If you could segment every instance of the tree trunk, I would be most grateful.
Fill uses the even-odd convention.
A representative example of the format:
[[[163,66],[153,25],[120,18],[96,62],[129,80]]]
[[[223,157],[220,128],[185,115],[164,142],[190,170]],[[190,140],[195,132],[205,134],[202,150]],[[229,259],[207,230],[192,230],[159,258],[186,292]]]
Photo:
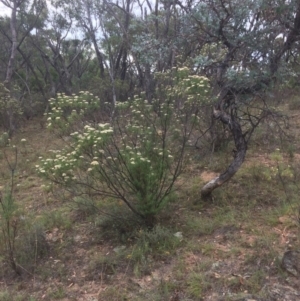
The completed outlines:
[[[10,92],[10,97],[11,95],[11,81],[14,67],[16,52],[18,44],[17,39],[17,9],[20,4],[21,4],[22,0],[18,1],[14,0],[11,5],[7,2],[1,2],[5,5],[11,9],[10,27],[11,33],[11,39],[12,43],[9,61],[8,62],[5,81],[4,80],[4,85]],[[9,124],[9,135],[11,136],[14,131],[15,131],[16,127],[14,115],[14,113],[11,107],[9,107],[6,111],[7,116]]]
[[[13,1],[11,9],[12,9],[10,21],[11,37],[12,44],[11,49],[10,57],[8,63],[5,81],[4,82],[5,86],[10,90],[10,85],[13,72],[13,70],[15,58],[17,47],[17,33],[16,29],[17,25],[17,18],[16,20],[18,4],[17,1]]]
[[[201,195],[203,199],[208,198],[209,199],[213,190],[219,187],[232,178],[239,169],[244,161],[247,150],[247,142],[245,138],[247,132],[243,134],[241,126],[236,118],[233,114],[230,115],[223,111],[225,103],[229,106],[234,105],[232,97],[234,95],[239,95],[252,93],[265,90],[264,89],[276,80],[276,74],[279,68],[283,56],[290,51],[295,42],[299,40],[300,36],[300,2],[298,2],[296,12],[295,14],[293,27],[289,28],[289,32],[283,46],[269,59],[270,72],[269,76],[266,80],[262,80],[258,83],[251,87],[245,88],[245,87],[239,90],[232,88],[223,89],[223,94],[220,98],[219,103],[213,114],[214,118],[220,119],[222,123],[226,124],[231,132],[234,139],[236,150],[235,158],[225,171],[220,175],[203,186],[201,190]],[[217,79],[221,91],[224,86],[223,81],[225,72],[229,65],[227,64],[231,58],[232,59],[236,48],[229,44],[229,43],[223,34],[223,43],[230,50],[224,60],[224,64],[220,66],[219,75]],[[257,123],[250,132],[259,124]]]
[[[201,190],[201,196],[205,199],[210,198],[211,194],[213,190],[219,187],[232,178],[239,169],[244,161],[247,150],[247,143],[243,134],[241,127],[239,123],[234,116],[230,116],[230,115],[222,111],[214,110],[214,118],[221,119],[219,120],[228,126],[233,136],[235,144],[236,150],[235,156],[233,161],[228,167],[225,172],[224,172],[217,177],[205,184]]]
[[[96,37],[95,32],[96,30],[93,25],[93,19],[91,13],[91,9],[94,9],[91,7],[91,3],[88,1],[84,1],[86,11],[87,15],[87,20],[82,21],[82,24],[85,29],[86,29],[93,44],[96,54],[100,71],[100,74],[101,78],[104,78],[104,58],[99,48]]]

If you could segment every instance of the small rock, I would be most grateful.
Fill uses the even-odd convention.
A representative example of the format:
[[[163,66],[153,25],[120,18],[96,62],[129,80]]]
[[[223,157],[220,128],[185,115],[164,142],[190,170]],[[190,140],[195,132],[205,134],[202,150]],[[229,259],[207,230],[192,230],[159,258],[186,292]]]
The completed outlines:
[[[277,284],[273,284],[266,287],[268,294],[272,301],[299,301],[300,299],[300,292],[292,288],[293,287]]]
[[[286,252],[285,252],[282,259],[282,266],[290,273],[295,276],[299,276],[298,275],[300,271],[300,252],[296,251],[292,251],[290,250]]]

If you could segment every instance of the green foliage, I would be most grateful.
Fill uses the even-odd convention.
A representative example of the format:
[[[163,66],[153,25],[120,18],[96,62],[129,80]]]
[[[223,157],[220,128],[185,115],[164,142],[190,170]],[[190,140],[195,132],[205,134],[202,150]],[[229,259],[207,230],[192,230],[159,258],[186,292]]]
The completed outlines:
[[[66,217],[67,216],[60,211],[58,210],[54,210],[56,211],[51,211],[47,212],[40,218],[40,222],[43,226],[44,228],[48,229],[59,228],[70,229],[72,224],[71,223],[70,219]]]
[[[202,273],[198,273],[194,272],[195,273],[190,274],[187,280],[188,290],[192,297],[196,298],[199,300],[201,300],[201,298],[205,292],[206,291],[211,288],[211,284],[207,281],[207,277]]]
[[[157,225],[150,231],[141,229],[136,232],[136,240],[131,252],[131,253],[126,256],[134,263],[134,271],[136,275],[144,274],[148,273],[151,266],[156,260],[163,260],[170,256],[176,249],[180,243],[181,239],[175,236],[173,232],[170,229]]]
[[[272,178],[277,185],[279,189],[283,190],[284,195],[281,196],[281,208],[276,208],[275,216],[270,215],[268,222],[276,224],[278,221],[278,216],[290,215],[291,220],[293,225],[296,225],[299,229],[300,213],[300,209],[298,197],[299,193],[299,183],[300,167],[297,161],[292,158],[288,161],[282,152],[278,149],[271,154],[271,158],[275,161],[275,166],[270,167]]]
[[[176,249],[180,242],[180,239],[174,235],[174,234],[171,230],[161,226],[157,225],[151,231],[142,229],[137,232],[137,240],[133,251],[130,257],[131,258],[136,261],[140,261],[145,258],[149,255],[153,257],[163,257],[168,255]]]
[[[297,179],[297,173],[295,169],[289,164],[285,161],[283,156],[279,149],[276,150],[276,151],[271,154],[271,159],[276,162],[275,163],[276,165],[270,168],[271,170],[272,177],[277,180],[284,190],[285,194],[288,199],[291,191],[292,186],[298,190],[297,182],[296,177]]]
[[[108,204],[108,208],[106,210],[110,214],[97,216],[95,220],[95,224],[100,230],[96,231],[97,235],[94,236],[96,240],[108,240],[114,243],[121,244],[119,243],[126,244],[134,239],[136,231],[141,228],[141,225],[139,219],[136,219],[134,213],[129,210],[124,210],[124,206],[120,200],[117,204]],[[94,207],[94,212],[98,213]],[[109,203],[112,201],[108,200],[107,202]]]
[[[253,164],[246,169],[246,171],[252,179],[256,182],[261,182],[270,181],[272,178],[272,169],[271,169],[268,167],[261,164]]]
[[[105,291],[101,292],[101,299],[100,298],[96,300],[104,300],[119,301],[124,301],[128,300],[128,296],[127,298],[128,293],[127,289],[122,286],[118,285],[116,286],[112,286],[107,288]]]
[[[262,287],[263,287],[267,277],[267,273],[265,271],[261,270],[257,270],[247,279],[245,287],[251,293],[257,293],[261,291]]]
[[[16,257],[18,262],[22,267],[26,269],[26,271],[34,272],[38,261],[39,260],[46,257],[49,253],[49,246],[44,233],[44,227],[37,223],[33,223],[29,218],[22,221],[22,228],[20,231],[22,235],[18,238],[16,248]]]
[[[7,192],[0,200],[1,207],[0,212],[0,231],[1,229],[0,237],[1,241],[0,246],[0,254],[9,265],[13,269],[15,273],[19,275],[25,271],[30,273],[34,272],[38,260],[44,257],[48,254],[48,244],[45,238],[43,228],[38,225],[34,224],[28,219],[22,215],[11,194]]]
[[[37,299],[33,299],[35,298],[29,296],[25,293],[18,293],[6,290],[1,292],[0,293],[0,301],[34,301]]]
[[[66,294],[64,288],[61,286],[60,285],[57,289],[49,293],[49,297],[52,299],[53,299],[57,300],[62,299],[66,297]]]
[[[9,293],[10,292],[4,291],[6,292],[1,292],[0,295],[0,301],[11,301],[11,297]]]
[[[7,187],[3,194],[0,191],[0,255],[9,266],[13,269],[16,274],[20,275],[24,271],[30,272],[35,269],[35,267],[37,260],[47,254],[48,249],[48,245],[45,239],[43,229],[39,226],[32,223],[31,219],[27,219],[22,213],[16,202],[14,195],[14,176],[17,165],[17,149],[14,147],[13,149],[15,153],[15,162],[10,162],[5,153],[5,157],[11,172],[11,183],[9,188]]]
[[[20,274],[20,271],[17,265],[16,258],[15,259],[16,253],[16,241],[19,228],[19,222],[17,214],[17,207],[15,203],[13,198],[12,191],[7,191],[4,195],[0,194],[0,226],[1,230],[0,237],[2,242],[0,246],[0,251],[4,256],[6,261],[17,274]]]
[[[300,100],[298,96],[295,96],[289,100],[289,104],[288,105],[290,110],[299,110],[300,108]]]
[[[85,119],[94,120],[98,119],[95,113],[99,112],[100,104],[98,97],[88,92],[82,91],[77,95],[73,94],[72,96],[68,96],[62,93],[58,94],[56,99],[53,98],[49,100],[49,104],[52,110],[48,114],[47,122],[47,127],[55,131],[60,134],[68,134],[75,129],[70,126],[75,126],[77,122],[85,121]]]
[[[22,115],[22,112],[20,103],[16,99],[11,97],[10,91],[6,88],[5,88],[4,84],[0,83],[0,127],[4,127],[3,128],[11,133],[14,129],[18,123]]]
[[[6,132],[4,132],[0,137],[0,146],[3,147],[7,146],[9,143],[9,134]]]
[[[145,98],[143,94],[125,102],[117,104],[114,118],[111,123],[97,123],[93,117],[99,108],[99,100],[87,92],[81,92],[79,96],[74,96],[59,95],[56,100],[50,100],[51,109],[48,119],[48,126],[62,135],[77,127],[76,131],[70,134],[71,140],[66,148],[61,151],[53,151],[53,157],[42,160],[41,164],[37,167],[40,174],[49,180],[71,191],[73,195],[86,195],[91,198],[100,195],[121,200],[132,211],[151,227],[155,221],[155,215],[163,209],[167,203],[171,200],[174,184],[181,172],[185,161],[185,148],[195,126],[199,121],[197,114],[199,105],[207,101],[207,80],[202,77],[192,77],[188,75],[187,69],[180,69],[167,74],[159,74],[160,78],[167,83],[165,88],[160,87],[157,92],[159,96],[150,103]],[[176,81],[171,80],[177,73]]]

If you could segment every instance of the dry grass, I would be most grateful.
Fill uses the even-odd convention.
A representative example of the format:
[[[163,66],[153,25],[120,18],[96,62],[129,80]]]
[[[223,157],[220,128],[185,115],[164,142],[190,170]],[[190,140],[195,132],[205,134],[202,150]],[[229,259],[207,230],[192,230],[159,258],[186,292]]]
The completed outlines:
[[[217,162],[226,166],[226,161],[220,152],[214,157],[203,158],[203,162],[189,166],[178,183],[177,200],[168,207],[158,218],[159,228],[153,233],[149,234],[133,223],[119,224],[108,218],[100,216],[89,208],[74,209],[74,203],[62,202],[44,186],[45,184],[37,175],[34,167],[38,162],[40,156],[47,155],[48,150],[60,147],[61,142],[42,129],[38,120],[33,120],[25,126],[23,130],[14,137],[12,143],[19,148],[18,167],[15,178],[15,197],[24,218],[41,225],[48,246],[46,255],[34,261],[34,268],[30,270],[30,274],[24,272],[22,277],[16,278],[1,257],[0,300],[76,300],[80,301],[113,300],[217,300],[221,295],[228,299],[239,294],[264,295],[264,286],[285,282],[288,277],[287,273],[281,268],[280,258],[287,247],[299,248],[299,233],[296,210],[299,206],[298,197],[299,190],[288,178],[288,196],[277,177],[268,178],[270,167],[277,166],[270,155],[269,143],[265,149],[259,137],[255,137],[254,143],[260,143],[260,153],[248,156],[247,161],[234,179],[216,192],[212,203],[204,203],[199,200],[199,191],[203,183],[215,175]],[[0,159],[0,175],[1,189],[10,182],[9,173],[4,154]],[[286,163],[295,166],[300,165],[300,158],[296,146],[294,156],[283,153]],[[8,148],[1,148],[9,160],[13,157]],[[297,289],[300,280],[293,278],[289,283]],[[182,240],[173,235],[178,232],[182,232]],[[122,210],[116,204],[113,210]],[[272,150],[276,146],[272,138]],[[20,143],[21,139],[26,139],[26,143]]]

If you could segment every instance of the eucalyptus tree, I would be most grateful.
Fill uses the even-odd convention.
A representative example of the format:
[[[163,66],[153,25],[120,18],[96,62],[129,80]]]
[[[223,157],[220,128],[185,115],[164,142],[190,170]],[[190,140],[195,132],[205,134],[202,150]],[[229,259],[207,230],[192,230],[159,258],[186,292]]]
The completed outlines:
[[[152,99],[156,83],[154,77],[155,72],[164,72],[177,65],[176,60],[181,55],[180,50],[181,33],[182,9],[177,5],[175,1],[162,1],[156,0],[155,2],[147,1],[142,3],[138,1],[140,13],[136,15],[134,20],[131,25],[132,41],[131,53],[138,78],[138,83],[145,91],[149,99]]]
[[[90,46],[86,39],[77,39],[75,34],[73,21],[65,11],[52,10],[47,19],[46,27],[40,28],[35,35],[31,35],[31,42],[39,52],[43,62],[43,69],[39,68],[40,73],[44,72],[46,77],[49,81],[51,93],[51,97],[55,96],[57,92],[63,92],[72,95],[74,83],[78,84],[78,76],[81,77],[86,68],[84,66],[90,59],[90,55],[88,51],[86,51]],[[84,54],[83,56],[84,51],[88,55],[85,59]],[[78,68],[74,68],[76,64]]]
[[[295,0],[288,1],[280,0],[245,0],[241,1],[233,0],[208,0],[192,1],[187,4],[178,0],[177,3],[185,13],[185,25],[182,32],[186,37],[186,42],[194,44],[194,50],[189,53],[193,60],[193,68],[207,75],[211,80],[214,93],[216,98],[213,110],[213,117],[225,125],[231,133],[235,144],[236,150],[233,161],[223,173],[205,185],[201,191],[203,197],[210,196],[212,191],[230,179],[238,170],[244,161],[247,150],[247,145],[252,133],[264,116],[270,112],[264,101],[264,97],[258,97],[269,89],[285,75],[286,65],[290,60],[292,54],[300,39],[300,2]],[[254,107],[260,113],[254,113]]]
[[[4,82],[8,88],[11,82],[14,71],[14,66],[17,52],[17,48],[20,47],[24,40],[35,27],[39,18],[39,16],[42,12],[44,8],[45,4],[43,0],[36,0],[31,3],[27,0],[0,0],[1,2],[11,10],[10,21],[10,36],[11,48],[8,62],[6,70],[6,76]],[[24,12],[27,13],[27,17],[32,16],[35,14],[35,18],[27,18],[26,23],[26,30],[21,33],[21,29],[24,29],[23,24],[19,22],[21,20],[20,16],[24,16]],[[3,30],[1,30],[2,34],[8,34]]]
[[[80,29],[84,36],[91,41],[96,55],[97,60],[101,78],[105,77],[104,72],[105,67],[104,64],[104,57],[102,52],[100,46],[99,40],[101,39],[101,35],[99,17],[98,13],[99,11],[98,6],[99,8],[100,1],[96,0],[77,0],[73,1],[67,0],[52,0],[52,5],[61,9],[67,14],[68,14],[69,18],[75,22],[78,29]]]
[[[26,1],[28,0],[1,0],[1,3],[11,10],[11,16],[5,21],[9,20],[10,26],[9,32],[5,26],[0,28],[1,36],[10,44],[9,51],[6,52],[7,61],[4,84],[10,94],[9,101],[2,100],[2,117],[7,120],[5,123],[10,134],[15,130],[16,126],[19,109],[27,94],[31,100],[31,93],[30,88],[26,80],[23,75],[27,75],[26,72],[19,71],[23,69],[24,64],[27,65],[27,61],[23,55],[23,59],[18,58],[18,52],[21,52],[21,46],[34,28],[36,27],[39,22],[40,16],[43,12],[45,5],[44,0]],[[22,83],[18,86],[18,81]],[[14,106],[10,104],[15,103]]]
[[[17,12],[19,8],[20,8],[22,4],[24,5],[26,0],[1,0],[2,3],[6,6],[11,9],[10,24],[11,36],[11,40],[12,44],[9,58],[7,67],[5,80],[4,82],[7,87],[9,87],[13,73],[14,64],[15,60],[17,45],[18,41],[17,40]]]
[[[0,72],[0,81],[3,83],[6,77],[7,62],[9,61],[9,57],[11,46],[11,41],[6,38],[2,33],[3,32],[9,33],[10,29],[10,21],[8,17],[0,17],[0,29],[1,33],[0,38],[0,70],[2,70],[2,72]]]
[[[62,47],[61,51],[64,57],[66,62],[68,62],[67,67],[69,71],[72,83],[72,85],[77,89],[73,92],[77,92],[83,89],[88,90],[89,88],[89,84],[82,79],[85,78],[90,78],[96,75],[96,72],[94,72],[89,68],[93,58],[94,52],[89,41],[85,39],[74,38],[70,38],[62,42]]]
[[[131,79],[127,77],[130,66],[129,63],[129,53],[131,45],[130,44],[131,36],[129,32],[129,28],[132,17],[132,8],[133,0],[126,0],[120,5],[117,3],[106,1],[100,3],[96,6],[102,37],[101,42],[101,46],[104,58],[105,58],[104,63],[110,82],[111,89],[113,110],[112,111],[112,116],[118,99],[118,101],[122,101],[127,100],[130,87],[129,83]]]

